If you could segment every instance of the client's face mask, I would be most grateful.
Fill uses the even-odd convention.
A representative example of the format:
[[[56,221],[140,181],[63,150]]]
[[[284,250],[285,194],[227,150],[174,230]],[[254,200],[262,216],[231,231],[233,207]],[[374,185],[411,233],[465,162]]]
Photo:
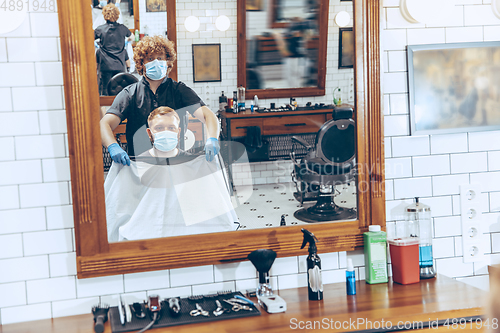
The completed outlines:
[[[172,150],[177,147],[178,141],[178,137],[177,133],[167,130],[156,133],[154,133],[154,142],[153,144],[155,148],[161,151],[166,152]]]
[[[145,64],[146,71],[146,75],[149,79],[154,80],[158,80],[162,79],[166,76],[167,72],[167,61],[154,59],[156,60],[149,62]]]

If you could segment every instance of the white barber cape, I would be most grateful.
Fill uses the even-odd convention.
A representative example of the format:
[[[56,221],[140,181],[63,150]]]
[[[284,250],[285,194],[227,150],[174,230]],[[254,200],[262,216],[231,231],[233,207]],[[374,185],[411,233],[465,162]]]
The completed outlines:
[[[134,240],[174,236],[229,231],[234,230],[238,219],[231,203],[226,181],[218,160],[209,163],[203,155],[178,164],[166,164],[167,158],[159,159],[163,164],[148,163],[141,161],[131,162],[130,166],[113,163],[105,180],[105,193],[108,241],[113,242],[125,240]]]

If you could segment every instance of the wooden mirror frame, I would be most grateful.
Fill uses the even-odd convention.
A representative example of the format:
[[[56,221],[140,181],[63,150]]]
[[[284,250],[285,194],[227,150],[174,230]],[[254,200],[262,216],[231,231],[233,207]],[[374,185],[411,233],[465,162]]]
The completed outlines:
[[[328,26],[329,0],[320,0],[319,19],[318,71],[317,86],[304,87],[300,88],[260,89],[246,89],[246,99],[252,99],[255,94],[260,98],[283,98],[294,97],[317,96],[321,96],[325,95],[326,68],[327,48]],[[237,25],[237,85],[247,87],[246,76],[246,0],[237,0],[237,16],[238,20]],[[288,23],[281,23],[273,22],[275,13],[274,8],[274,2],[272,1],[269,23],[272,28],[285,28]]]
[[[103,182],[104,182],[101,140],[99,125],[99,100],[97,82],[91,74],[96,72],[94,58],[93,32],[88,23],[91,19],[87,1],[74,1],[58,0],[58,11],[63,68],[70,162],[78,278],[83,278],[233,262],[245,260],[249,252],[262,248],[274,249],[279,257],[305,255],[300,248],[302,240],[301,226],[292,226],[229,232],[221,234],[205,234],[113,243],[108,243]],[[332,223],[317,223],[308,225],[307,229],[314,233],[320,241],[318,248],[319,253],[352,250],[363,247],[363,234],[371,224],[385,225],[384,164],[383,134],[380,81],[380,0],[358,0],[354,2],[356,41],[356,68],[355,72],[357,137],[357,160],[359,165],[370,166],[359,169],[358,220]]]
[[[167,37],[169,40],[174,41],[174,48],[177,53],[176,20],[176,5],[175,0],[166,0],[167,4],[167,8],[172,8],[175,10],[169,11],[167,9]],[[139,0],[133,0],[134,20],[134,31],[131,30],[132,34],[134,34],[136,29],[140,31],[140,27]],[[100,94],[99,98],[101,106],[110,106],[114,100],[115,96],[101,96]],[[173,80],[177,80],[177,66],[175,62],[173,67],[169,75]]]

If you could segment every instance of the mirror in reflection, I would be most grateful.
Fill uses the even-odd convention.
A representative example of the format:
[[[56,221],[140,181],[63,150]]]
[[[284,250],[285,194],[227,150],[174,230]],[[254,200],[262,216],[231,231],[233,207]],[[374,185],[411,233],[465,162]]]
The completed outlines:
[[[100,95],[111,95],[110,81],[118,74],[130,72],[133,61],[131,42],[134,40],[134,36],[131,32],[134,28],[134,23],[133,16],[130,15],[131,9],[133,14],[133,6],[131,0],[122,3],[120,0],[109,0],[107,1],[101,1],[98,5],[93,7],[93,15],[94,19],[93,24],[95,44],[95,52],[97,67],[97,74]],[[113,80],[112,84],[117,80]]]

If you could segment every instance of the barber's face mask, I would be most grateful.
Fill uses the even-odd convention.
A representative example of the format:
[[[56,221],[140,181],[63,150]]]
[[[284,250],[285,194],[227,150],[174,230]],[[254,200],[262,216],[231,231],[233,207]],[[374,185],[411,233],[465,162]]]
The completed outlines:
[[[103,7],[107,5],[107,1],[100,1],[100,6]]]
[[[153,144],[155,148],[161,151],[165,152],[173,150],[177,146],[178,142],[178,137],[177,133],[167,130],[156,133],[154,133],[154,142]]]
[[[149,79],[154,80],[158,80],[162,79],[166,76],[167,72],[167,61],[155,59],[154,61],[149,62],[145,64],[146,71],[146,75]]]

